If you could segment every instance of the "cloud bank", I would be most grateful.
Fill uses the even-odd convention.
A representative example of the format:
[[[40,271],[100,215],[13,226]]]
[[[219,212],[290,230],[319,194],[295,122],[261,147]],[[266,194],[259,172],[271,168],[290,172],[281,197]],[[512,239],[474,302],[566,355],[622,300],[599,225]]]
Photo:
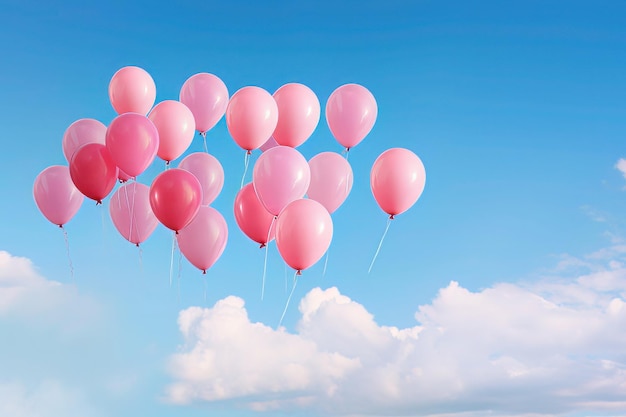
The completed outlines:
[[[219,301],[211,308],[194,307],[181,311],[178,322],[185,344],[170,358],[169,369],[174,381],[167,389],[167,400],[177,404],[229,401],[250,409],[262,411],[309,410],[319,414],[408,416],[441,414],[486,415],[554,415],[587,410],[603,414],[626,413],[626,269],[622,262],[626,247],[615,246],[581,259],[569,258],[559,266],[558,275],[529,284],[498,284],[480,291],[470,291],[454,281],[440,291],[432,302],[417,309],[415,326],[407,328],[379,325],[364,306],[344,295],[336,288],[311,290],[299,303],[300,319],[293,334],[282,328],[277,330],[249,319],[242,299],[232,296]]]

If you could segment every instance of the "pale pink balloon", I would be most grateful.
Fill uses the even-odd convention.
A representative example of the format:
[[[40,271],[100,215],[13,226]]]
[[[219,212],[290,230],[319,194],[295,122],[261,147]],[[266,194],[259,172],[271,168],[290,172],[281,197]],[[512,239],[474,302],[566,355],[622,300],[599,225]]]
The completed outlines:
[[[228,129],[230,134],[236,143],[242,148],[249,151],[256,149],[263,145],[272,134],[276,127],[278,119],[278,108],[275,100],[267,91],[259,87],[249,86],[240,89],[232,96],[226,110],[226,120]]]
[[[156,87],[154,81],[148,72],[141,68],[134,66],[128,66],[120,69],[114,74],[109,84],[109,95],[110,101],[113,107],[118,114],[133,112],[145,115],[151,110],[156,98]]]
[[[256,194],[267,211],[274,215],[278,215],[287,204],[304,196],[310,183],[310,168],[305,158],[296,149],[285,146],[277,146],[261,154],[256,163],[253,170],[253,183]]]
[[[223,168],[219,161],[214,156],[207,153],[197,152],[187,156],[179,163],[178,168],[186,170],[192,173],[199,181],[201,185],[203,194],[202,205],[209,205],[215,200],[222,190],[224,182],[224,173]]]
[[[353,174],[352,169],[348,161],[342,156],[333,152],[323,152],[313,157],[309,162],[311,173],[311,181],[307,193],[308,197],[321,203],[331,214],[341,206],[349,194],[353,184]]]
[[[76,150],[71,159],[69,167],[71,179],[82,194],[100,204],[102,201],[114,188],[118,178],[118,168],[112,158],[106,146],[98,143],[87,143]]]
[[[371,92],[361,85],[355,84],[346,84],[337,88],[330,96],[326,105],[326,117],[328,125],[334,137],[344,148],[349,149],[355,146],[363,140],[371,130],[375,123],[377,116],[377,104],[375,99]]]
[[[190,263],[205,273],[219,258],[225,249],[228,238],[228,229],[227,224],[223,216],[214,208],[207,206],[202,206],[199,211],[191,223],[179,232],[177,236],[177,241],[181,252]]]
[[[66,130],[63,137],[62,144],[63,153],[68,163],[76,150],[81,146],[88,143],[98,143],[104,145],[107,127],[99,121],[94,119],[87,118],[83,119],[80,119],[72,123]]]
[[[273,95],[278,107],[278,122],[273,134],[275,141],[279,144],[285,146],[295,147],[299,146],[309,138],[317,126],[320,118],[320,104],[318,99],[314,92],[308,87],[302,84],[296,83],[290,83],[282,86]]]
[[[151,208],[149,196],[150,190],[147,185],[134,182],[123,185],[113,193],[110,201],[109,208],[110,216],[118,232],[128,241],[138,246],[148,238],[153,232],[158,224],[158,221]]]
[[[77,189],[72,180],[67,166],[54,165],[47,168],[40,172],[35,180],[33,188],[33,196],[37,206],[46,219],[55,225],[62,226],[67,223],[73,218],[80,208],[83,202],[84,198],[83,194]]]
[[[406,211],[414,205],[421,195],[425,186],[426,176],[424,165],[418,156],[408,149],[400,148],[392,148],[382,153],[373,164],[370,175],[370,183],[372,192],[376,201],[383,211],[389,214],[391,218]]]
[[[223,116],[228,105],[229,96],[227,88],[221,79],[212,74],[206,73],[198,73],[187,79],[183,85],[180,92],[180,101],[186,105],[191,111],[195,117],[196,128],[199,132],[204,133],[213,128]]]
[[[309,199],[302,199],[291,202],[278,217],[276,231],[276,244],[283,260],[292,268],[299,272],[310,267],[320,260],[329,247],[332,239],[333,231],[333,225],[331,217],[327,210],[319,202]]]
[[[108,128],[106,134],[106,146],[117,166],[128,175],[131,177],[136,177],[145,171],[155,158],[159,145],[159,134],[157,129],[149,118],[137,113],[126,113],[120,115],[113,119]]]
[[[198,212],[200,208],[202,200],[202,189],[199,181],[192,173],[178,168],[173,168],[165,171],[158,175],[154,180],[150,188],[150,203],[153,211],[159,221],[166,227],[178,233],[191,222]]]
[[[248,183],[236,194],[234,205],[234,213],[236,222],[242,232],[249,238],[264,247],[274,239],[276,222],[275,221],[275,216],[268,212],[259,200],[256,194],[252,183]]]
[[[261,151],[264,152],[274,147],[278,146],[278,144],[274,138],[272,137],[270,137],[260,148]]]
[[[178,101],[172,100],[166,100],[157,104],[151,111],[148,116],[157,129],[159,138],[159,144],[157,155],[163,160],[168,162],[178,158],[188,149],[191,144],[195,134],[195,122],[194,117],[190,109],[184,104]]]

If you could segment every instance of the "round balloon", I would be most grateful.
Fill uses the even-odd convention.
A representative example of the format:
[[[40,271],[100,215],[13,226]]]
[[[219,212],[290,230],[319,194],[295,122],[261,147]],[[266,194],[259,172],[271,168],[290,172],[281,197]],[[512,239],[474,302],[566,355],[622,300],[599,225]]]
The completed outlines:
[[[268,212],[259,200],[256,194],[252,183],[248,183],[236,194],[234,205],[234,213],[236,222],[242,232],[249,238],[264,247],[275,238],[275,216]]]
[[[330,245],[333,233],[333,225],[331,217],[327,210],[318,202],[308,199],[301,199],[292,202],[286,207],[277,219],[276,232],[276,244],[283,260],[291,267],[299,272],[308,268],[320,260]]]
[[[155,157],[159,148],[159,134],[157,129],[151,120],[147,117],[137,113],[126,113],[120,115],[113,119],[108,128],[106,134],[106,145],[113,159],[118,167],[128,175],[134,178],[144,172],[147,167],[151,164]]]
[[[229,98],[227,88],[221,79],[212,74],[206,73],[198,73],[187,79],[183,85],[180,92],[180,101],[188,107],[193,114],[195,120],[196,128],[199,132],[204,133],[211,129],[215,126],[225,113]]]
[[[65,158],[69,162],[74,152],[81,146],[88,143],[99,143],[103,145],[105,144],[106,126],[98,120],[87,118],[83,119],[80,119],[72,123],[65,131],[62,142],[62,147]]]
[[[377,104],[374,97],[369,90],[362,86],[357,84],[346,84],[337,88],[330,96],[326,105],[326,117],[328,125],[334,137],[344,148],[349,149],[355,146],[363,140],[371,130],[377,118]]]
[[[113,107],[118,114],[133,112],[145,115],[149,112],[155,101],[156,97],[156,87],[154,81],[148,72],[141,68],[134,66],[128,66],[120,69],[114,74],[109,84],[109,95],[110,101]]]
[[[151,208],[149,198],[150,189],[147,185],[134,182],[123,185],[113,193],[110,201],[109,208],[110,216],[118,232],[128,241],[138,246],[148,238],[156,228],[158,221]]]
[[[353,173],[349,162],[342,156],[334,152],[322,152],[312,158],[309,162],[311,173],[311,181],[307,193],[308,197],[319,202],[332,214],[344,202],[351,190],[353,182]]]
[[[220,193],[223,187],[224,181],[224,172],[221,164],[215,157],[207,153],[201,152],[197,152],[187,156],[179,163],[178,168],[186,170],[194,174],[201,184],[203,196],[202,205],[210,205]]]
[[[38,174],[35,180],[33,188],[33,196],[37,206],[46,219],[52,223],[61,227],[73,218],[80,208],[84,199],[83,195],[76,187],[72,181],[68,167],[56,165],[45,169]]]
[[[278,122],[273,134],[273,137],[278,144],[295,148],[303,143],[311,136],[318,124],[320,116],[320,104],[318,98],[312,90],[303,84],[295,83],[290,83],[282,86],[273,95],[278,107]]]
[[[392,148],[382,153],[373,164],[370,175],[370,183],[372,192],[376,201],[383,211],[393,217],[404,212],[414,205],[423,192],[426,178],[424,165],[418,156],[410,150],[402,148]]]
[[[236,143],[242,148],[249,151],[256,149],[263,145],[275,130],[278,120],[278,108],[275,100],[267,91],[259,87],[249,86],[240,89],[232,96],[226,110],[226,121],[229,132]]]
[[[166,227],[178,233],[181,230],[191,222],[198,212],[202,201],[202,190],[201,185],[197,178],[191,173],[183,169],[175,168],[164,171],[155,178],[150,188],[150,204],[154,213],[159,221]]]
[[[195,124],[194,117],[189,108],[179,101],[171,100],[166,100],[157,104],[151,111],[148,116],[157,129],[159,138],[159,144],[157,154],[163,160],[169,162],[179,157],[188,149],[192,142],[195,132]]]
[[[181,252],[190,263],[205,273],[219,258],[225,249],[228,237],[228,231],[227,224],[223,216],[214,208],[207,206],[202,206],[199,210],[196,216],[186,227],[181,230],[177,236],[177,241]]]
[[[115,185],[118,178],[118,169],[105,146],[98,143],[88,143],[78,148],[72,157],[70,164],[70,175],[74,183],[81,193],[100,204],[105,197],[111,192]]]

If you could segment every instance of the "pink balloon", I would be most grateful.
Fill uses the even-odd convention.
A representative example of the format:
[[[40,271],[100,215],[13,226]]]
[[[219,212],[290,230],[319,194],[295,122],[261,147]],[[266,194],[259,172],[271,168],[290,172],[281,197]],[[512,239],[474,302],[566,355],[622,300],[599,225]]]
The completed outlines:
[[[177,232],[177,233],[190,223],[198,212],[201,205],[202,197],[202,191],[200,183],[196,177],[191,173],[182,169],[175,168],[164,171],[155,178],[150,188],[150,204],[154,213],[159,221],[166,227]]]
[[[372,192],[378,204],[391,218],[406,211],[418,200],[424,189],[426,177],[424,165],[418,156],[411,151],[403,148],[392,148],[382,153],[374,163],[370,175],[370,183]]]
[[[278,218],[276,230],[276,241],[277,247],[284,261],[292,268],[299,272],[308,268],[320,260],[330,245],[333,233],[333,225],[330,214],[320,203],[309,199],[301,199],[292,202],[286,207]]]
[[[320,118],[320,104],[318,98],[312,90],[303,84],[293,83],[282,85],[273,95],[278,107],[278,122],[273,134],[274,138],[278,144],[286,146],[295,147],[299,146],[309,138],[317,126]]]
[[[270,137],[260,148],[261,151],[264,152],[274,147],[278,146],[278,144],[274,138],[272,137]]]
[[[168,162],[180,157],[191,145],[195,132],[195,122],[194,117],[190,109],[182,103],[174,100],[168,100],[158,103],[147,116],[153,123],[157,129],[159,138],[159,144],[157,155],[162,159]]]
[[[156,87],[154,81],[148,72],[141,68],[134,66],[128,66],[120,69],[114,74],[109,84],[109,95],[110,101],[113,107],[118,114],[133,112],[145,115],[149,112],[155,101],[156,97]]]
[[[118,116],[110,123],[106,133],[106,145],[113,159],[119,168],[131,177],[135,177],[144,172],[146,168],[150,165],[156,156],[159,145],[159,134],[157,129],[150,119],[138,113],[126,113]]]
[[[354,147],[363,140],[371,130],[377,118],[377,104],[375,99],[371,92],[361,85],[355,84],[345,84],[336,89],[330,96],[326,105],[326,117],[328,125],[334,137],[341,145],[347,149]]]
[[[178,168],[191,172],[199,181],[201,185],[203,194],[202,205],[210,205],[220,193],[223,187],[224,181],[224,172],[221,164],[215,157],[207,153],[197,152],[187,156],[179,163]]]
[[[84,197],[76,187],[71,179],[69,168],[65,166],[54,165],[47,168],[40,172],[35,180],[33,188],[33,194],[36,204],[41,212],[46,218],[50,222],[61,227],[72,219],[81,207]]]
[[[263,145],[272,134],[276,127],[278,119],[278,108],[275,100],[267,91],[261,88],[252,86],[248,86],[240,89],[232,96],[226,110],[226,121],[229,132],[236,143],[242,148],[249,151],[256,149]]]
[[[86,118],[87,119],[80,119],[72,123],[66,130],[63,137],[62,144],[63,152],[68,164],[74,152],[81,146],[88,143],[99,143],[103,145],[105,144],[106,126],[98,120]]]
[[[150,205],[150,190],[148,186],[135,182],[123,185],[112,194],[109,206],[109,210],[111,218],[118,232],[128,241],[138,246],[148,238],[153,232],[158,224],[158,220],[154,214]]]
[[[305,158],[296,149],[285,146],[277,146],[261,154],[256,163],[253,170],[253,183],[255,191],[259,199],[268,212],[277,216],[287,204],[304,196],[310,183],[310,168]]]
[[[119,169],[118,172],[118,179],[120,183],[124,183],[130,180],[132,177],[125,173],[123,170]]]
[[[311,173],[311,181],[307,193],[308,197],[321,203],[331,215],[344,202],[351,190],[353,182],[353,173],[350,164],[345,158],[338,154],[333,152],[323,152],[313,157],[309,162]]]
[[[179,232],[177,239],[179,246],[181,252],[190,263],[205,273],[217,261],[224,251],[228,237],[228,231],[227,224],[223,216],[214,208],[207,206],[202,206],[191,223]]]
[[[236,194],[234,205],[234,212],[236,223],[244,234],[249,238],[265,247],[270,241],[274,240],[276,223],[274,215],[268,212],[259,200],[256,194],[252,183],[248,183]]]
[[[186,105],[191,111],[195,119],[196,128],[200,133],[205,133],[216,125],[224,114],[228,105],[229,96],[227,88],[221,79],[212,74],[206,73],[198,73],[187,79],[183,85],[180,92],[180,101]]]
[[[69,165],[71,179],[82,194],[100,204],[105,197],[111,192],[115,185],[118,177],[118,169],[105,145],[97,143],[89,143],[79,147],[73,155]]]

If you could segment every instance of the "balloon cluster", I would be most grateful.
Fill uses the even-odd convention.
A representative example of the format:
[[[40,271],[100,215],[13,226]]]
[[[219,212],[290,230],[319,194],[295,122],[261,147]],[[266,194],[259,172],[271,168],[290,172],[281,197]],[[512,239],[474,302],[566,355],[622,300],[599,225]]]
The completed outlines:
[[[321,152],[308,161],[296,149],[312,135],[320,120],[320,103],[314,92],[304,85],[295,83],[283,85],[272,95],[260,87],[243,87],[230,97],[226,86],[216,75],[205,73],[194,74],[181,87],[179,100],[165,100],[155,105],[156,89],[152,76],[139,67],[129,66],[116,71],[109,83],[109,99],[117,114],[107,127],[95,119],[80,119],[70,125],[63,136],[62,149],[69,166],[56,165],[46,168],[36,178],[33,191],[37,207],[50,222],[62,227],[77,213],[85,196],[100,204],[113,190],[118,181],[122,184],[111,196],[109,210],[114,226],[125,239],[137,245],[145,241],[160,223],[174,232],[181,252],[193,265],[204,272],[214,264],[224,251],[228,237],[228,228],[224,217],[210,205],[221,192],[224,182],[224,171],[219,161],[207,152],[192,153],[183,158],[175,169],[169,164],[183,155],[191,144],[196,130],[203,136],[224,116],[231,138],[247,153],[257,149],[263,151],[253,167],[253,180],[241,188],[234,199],[234,213],[237,225],[245,235],[263,247],[275,239],[278,250],[285,262],[299,273],[319,261],[329,247],[333,232],[332,213],[345,201],[352,187],[353,175],[348,159],[335,152]],[[408,149],[394,148],[382,153],[372,167],[370,182],[375,199],[390,218],[409,209],[421,195],[425,181],[424,168],[419,158]],[[358,84],[346,84],[336,89],[328,99],[325,110],[328,125],[334,137],[347,151],[361,142],[371,131],[377,116],[377,105],[372,93]],[[137,178],[152,164],[157,156],[166,162],[166,169],[154,178],[150,186],[137,182]]]

